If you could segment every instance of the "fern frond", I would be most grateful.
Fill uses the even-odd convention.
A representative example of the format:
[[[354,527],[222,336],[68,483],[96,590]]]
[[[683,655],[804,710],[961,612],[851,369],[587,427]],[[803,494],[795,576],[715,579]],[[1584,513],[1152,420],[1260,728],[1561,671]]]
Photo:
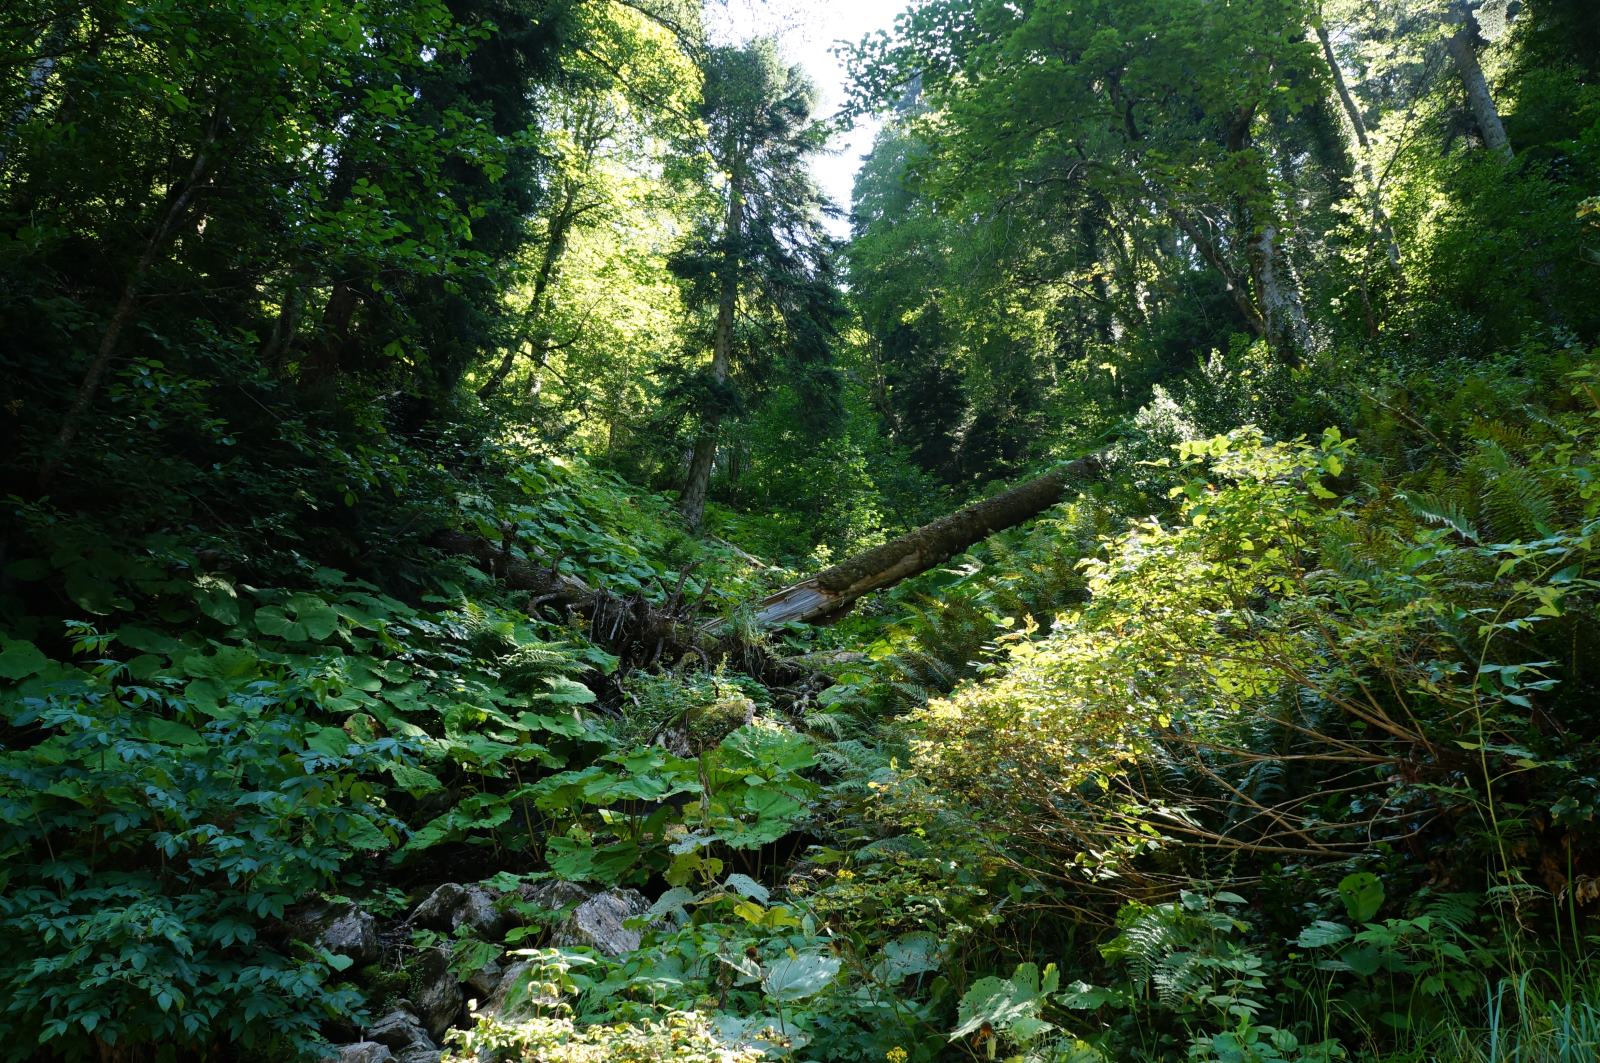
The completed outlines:
[[[1480,536],[1467,515],[1458,503],[1450,499],[1418,492],[1399,492],[1398,496],[1414,514],[1431,524],[1448,526],[1462,537],[1474,542],[1481,541]]]

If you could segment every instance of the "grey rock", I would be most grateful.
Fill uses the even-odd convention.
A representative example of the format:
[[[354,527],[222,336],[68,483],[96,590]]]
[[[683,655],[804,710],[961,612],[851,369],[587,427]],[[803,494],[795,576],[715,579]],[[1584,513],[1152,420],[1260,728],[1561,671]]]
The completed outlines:
[[[491,960],[485,966],[469,975],[465,982],[470,997],[482,1003],[488,1001],[494,994],[500,984],[505,973],[505,969],[499,961]]]
[[[523,885],[519,892],[523,900],[547,909],[558,909],[577,906],[596,893],[593,889],[574,882],[563,880],[548,880]]]
[[[462,1010],[463,998],[457,978],[451,969],[449,952],[443,948],[433,948],[424,952],[416,963],[413,983],[416,987],[412,998],[423,1026],[436,1042],[454,1025]]]
[[[383,1044],[371,1041],[364,1041],[338,1046],[338,1055],[333,1058],[333,1063],[393,1063],[395,1057],[389,1048]]]
[[[514,922],[510,916],[495,907],[500,893],[485,886],[447,883],[438,888],[415,909],[410,920],[415,925],[443,932],[452,932],[463,926],[469,927],[476,936],[488,941],[499,941]]]
[[[366,1031],[366,1041],[377,1043],[395,1053],[402,1054],[415,1049],[435,1050],[436,1046],[416,1015],[404,1008],[398,1008],[380,1017]]]
[[[523,888],[523,898],[546,908],[556,909],[574,906],[564,919],[552,927],[551,944],[558,946],[580,946],[591,947],[609,956],[618,956],[639,949],[641,941],[641,932],[623,926],[624,920],[647,913],[651,903],[636,890],[619,888],[596,892],[576,883],[551,880]]]
[[[419,1047],[414,1047],[405,1050],[395,1057],[396,1063],[438,1063],[442,1055],[441,1050]]]
[[[551,940],[557,945],[579,945],[592,947],[609,956],[618,956],[637,950],[641,943],[641,931],[624,927],[624,920],[647,913],[651,904],[642,894],[630,889],[612,889],[595,895],[577,907],[566,922],[555,930]]]
[[[291,932],[296,938],[314,943],[336,955],[348,957],[360,966],[375,962],[382,956],[375,917],[354,904],[317,905],[297,911],[287,921]]]
[[[535,973],[535,961],[525,960],[511,965],[504,970],[498,984],[480,1008],[478,1013],[506,1017],[512,1017],[535,1013],[541,1008],[551,1008],[559,1003],[558,995],[544,992],[539,985],[528,984]]]

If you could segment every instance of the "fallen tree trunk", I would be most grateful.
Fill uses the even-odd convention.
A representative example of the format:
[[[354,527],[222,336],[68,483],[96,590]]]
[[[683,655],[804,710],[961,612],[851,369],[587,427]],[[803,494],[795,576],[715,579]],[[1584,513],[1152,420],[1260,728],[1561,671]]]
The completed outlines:
[[[752,616],[757,627],[770,627],[790,621],[812,621],[835,615],[849,608],[860,597],[926,571],[963,552],[994,533],[1021,524],[1060,501],[1067,486],[1095,476],[1100,471],[1100,455],[1082,457],[1012,489],[938,519],[885,544],[863,552],[760,600]]]
[[[528,592],[527,611],[551,608],[580,616],[587,622],[590,640],[622,659],[630,667],[649,667],[663,661],[676,663],[698,657],[710,668],[724,662],[772,687],[814,689],[828,684],[827,676],[804,663],[787,659],[736,633],[701,630],[693,624],[693,608],[682,609],[683,580],[665,604],[652,604],[643,594],[623,595],[588,585],[585,581],[511,552],[511,542],[496,543],[480,535],[449,530],[436,536],[433,544],[449,553],[466,556],[511,590]]]
[[[528,611],[551,607],[581,616],[588,622],[590,639],[637,668],[698,657],[711,666],[725,662],[773,687],[807,687],[827,684],[827,677],[802,661],[781,657],[724,624],[696,626],[692,609],[682,609],[682,581],[666,603],[653,604],[641,594],[625,596],[591,587],[582,580],[512,552],[511,540],[498,543],[479,535],[451,530],[436,537],[435,544],[448,552],[469,557],[508,588],[529,593]],[[1059,502],[1068,486],[1094,476],[1100,469],[1099,455],[1088,455],[1007,491],[945,516],[885,544],[866,551],[756,602],[752,621],[758,630],[791,621],[813,621],[839,614],[864,595],[929,570],[997,532],[1021,524]]]

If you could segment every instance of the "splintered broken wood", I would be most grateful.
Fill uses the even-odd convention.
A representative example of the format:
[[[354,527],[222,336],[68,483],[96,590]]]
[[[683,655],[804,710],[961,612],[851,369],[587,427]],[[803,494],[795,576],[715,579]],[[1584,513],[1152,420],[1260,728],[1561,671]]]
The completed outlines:
[[[1021,524],[1059,502],[1068,486],[1094,477],[1101,469],[1100,455],[1091,455],[1076,460],[1000,494],[947,515],[887,543],[854,556],[759,601],[752,616],[757,627],[769,627],[792,621],[813,621],[840,614],[862,596],[928,570],[952,558],[996,532]]]

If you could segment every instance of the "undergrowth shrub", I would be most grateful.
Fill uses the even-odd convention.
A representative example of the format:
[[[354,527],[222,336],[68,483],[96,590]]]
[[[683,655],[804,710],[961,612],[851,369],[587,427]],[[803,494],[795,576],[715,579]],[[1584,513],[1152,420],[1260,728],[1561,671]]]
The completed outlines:
[[[1574,375],[1576,403],[1510,432],[1487,419],[1449,465],[1432,462],[1398,483],[1333,429],[1318,442],[1269,443],[1254,430],[1178,446],[1185,478],[1175,490],[1176,517],[1143,521],[1082,564],[1090,600],[1039,628],[1002,635],[983,676],[913,714],[912,773],[885,787],[891,819],[938,838],[962,836],[1035,885],[1037,898],[1108,926],[1113,912],[1146,912],[1120,938],[1163,911],[1189,919],[1173,896],[1192,880],[1258,882],[1289,897],[1353,870],[1380,872],[1392,891],[1479,892],[1487,923],[1446,917],[1426,907],[1348,932],[1365,952],[1318,955],[1311,965],[1326,981],[1313,1014],[1297,1013],[1306,993],[1279,996],[1275,978],[1306,979],[1285,957],[1284,940],[1326,949],[1332,941],[1298,939],[1307,912],[1274,905],[1245,939],[1266,967],[1230,973],[1258,1004],[1247,1007],[1211,982],[1199,1005],[1215,1009],[1193,1058],[1335,1058],[1329,1039],[1370,1048],[1392,1047],[1472,1015],[1480,1029],[1492,986],[1530,971],[1529,935],[1549,937],[1561,910],[1587,882],[1600,735],[1588,711],[1597,638],[1595,536],[1600,524],[1592,376]],[[1513,944],[1488,954],[1470,942],[1493,937]],[[1558,980],[1541,973],[1532,978],[1547,993]],[[1412,939],[1437,949],[1425,964]],[[1395,997],[1405,979],[1425,990]],[[1127,1046],[1128,1026],[1104,1043]],[[1182,945],[1180,968],[1201,954]]]
[[[40,1052],[79,1057],[123,1045],[163,1044],[168,1052],[202,1053],[218,1043],[279,1057],[316,1055],[323,1022],[360,1017],[365,1001],[341,976],[349,961],[290,940],[282,920],[290,908],[324,893],[359,892],[379,886],[383,862],[428,861],[436,848],[479,847],[526,867],[542,858],[544,821],[524,786],[612,744],[584,713],[596,696],[583,682],[614,668],[615,659],[556,625],[444,585],[420,608],[332,568],[307,566],[297,587],[265,586],[208,567],[173,535],[112,540],[35,507],[36,552],[13,554],[5,572],[19,597],[61,587],[67,620],[53,628],[43,616],[0,629],[0,930],[9,947],[0,960],[0,1058],[27,1059]]]

